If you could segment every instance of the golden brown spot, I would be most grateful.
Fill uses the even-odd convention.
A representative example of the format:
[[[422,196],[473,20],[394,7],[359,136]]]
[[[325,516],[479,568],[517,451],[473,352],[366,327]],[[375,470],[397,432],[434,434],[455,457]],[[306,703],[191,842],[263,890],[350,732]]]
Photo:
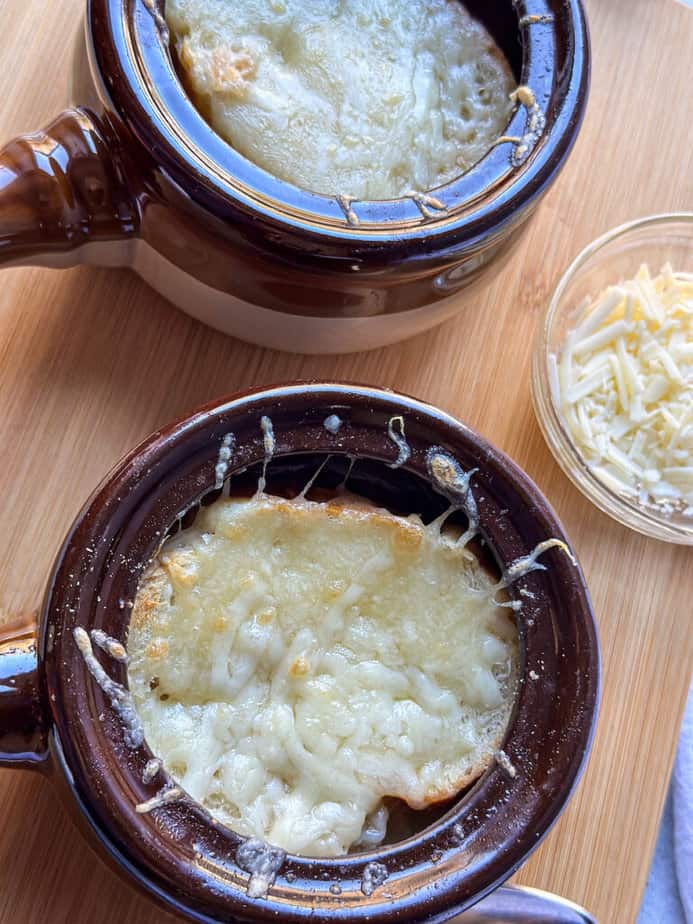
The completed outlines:
[[[221,633],[225,631],[227,627],[227,619],[224,615],[220,615],[215,618],[213,625],[215,632]]]
[[[163,639],[154,639],[149,642],[145,651],[145,655],[148,660],[159,660],[165,658],[169,652],[169,645],[167,641]]]
[[[417,550],[421,544],[422,540],[422,530],[413,525],[405,522],[395,524],[394,537],[394,541],[397,545],[406,549]]]
[[[169,581],[162,567],[158,566],[144,576],[136,598],[131,620],[134,625],[142,626],[148,622],[151,616],[161,608],[165,595],[164,591],[170,588]]]
[[[455,468],[453,461],[446,456],[440,453],[436,453],[431,460],[431,469],[434,479],[444,486],[449,487],[454,487],[458,478],[458,474]]]
[[[264,626],[269,625],[273,621],[276,616],[277,612],[275,607],[269,607],[258,615],[256,620],[258,624]]]
[[[380,513],[373,513],[368,516],[368,521],[374,525],[388,532],[392,531],[393,527],[399,524],[394,524],[392,519],[389,515]]]
[[[123,661],[127,659],[127,653],[125,647],[120,643],[116,641],[112,641],[109,647],[108,652],[111,656],[117,660]]]
[[[144,589],[143,594],[138,601],[138,610],[142,611],[142,615],[149,616],[160,606],[161,600],[161,596],[156,588],[154,593],[148,593],[148,589]]]
[[[290,667],[288,672],[290,676],[295,677],[305,676],[310,670],[310,666],[309,662],[305,656],[300,655],[293,663]]]
[[[162,564],[173,583],[183,587],[192,587],[197,583],[198,569],[197,555],[190,550],[178,550],[167,556],[162,556]]]
[[[535,105],[536,100],[533,91],[528,86],[520,85],[512,95],[512,98],[516,99],[523,105],[528,108]]]
[[[218,46],[213,53],[211,67],[211,81],[213,90],[220,93],[226,93],[240,98],[244,96],[248,87],[248,81],[254,77],[256,72],[256,64],[247,52],[238,52],[224,46]]]
[[[323,595],[323,599],[327,602],[333,601],[343,594],[346,587],[345,581],[336,581],[329,584],[325,589]]]

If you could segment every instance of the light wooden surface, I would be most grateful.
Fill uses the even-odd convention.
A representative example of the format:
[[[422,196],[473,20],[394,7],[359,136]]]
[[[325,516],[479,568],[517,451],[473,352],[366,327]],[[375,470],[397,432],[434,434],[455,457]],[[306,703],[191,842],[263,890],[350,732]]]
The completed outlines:
[[[246,346],[204,328],[169,306],[130,273],[82,268],[61,272],[30,269],[4,270],[0,292],[0,612],[35,608],[56,547],[84,499],[118,457],[158,425],[206,400],[245,385],[305,377],[339,377],[397,388],[426,399],[463,418],[516,459],[548,495],[566,526],[585,569],[600,623],[605,681],[601,719],[590,765],[567,812],[518,878],[585,904],[606,924],[634,922],[650,863],[693,660],[693,553],[633,535],[592,508],[563,476],[544,445],[529,402],[530,341],[537,319],[560,272],[584,244],[617,222],[650,212],[693,207],[693,148],[690,140],[693,13],[673,0],[589,0],[595,62],[591,101],[585,127],[570,162],[544,203],[512,262],[465,309],[459,319],[409,343],[372,354],[320,359],[276,354]],[[147,923],[171,920],[100,865],[73,828],[48,783],[31,774],[0,772],[0,924]],[[0,139],[41,125],[67,103],[70,60],[83,0],[0,0]]]

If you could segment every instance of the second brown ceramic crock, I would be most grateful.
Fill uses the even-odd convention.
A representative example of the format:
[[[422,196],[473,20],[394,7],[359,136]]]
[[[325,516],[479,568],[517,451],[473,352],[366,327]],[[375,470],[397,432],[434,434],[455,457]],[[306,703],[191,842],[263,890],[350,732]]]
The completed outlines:
[[[161,792],[166,776],[144,782],[143,770],[152,756],[146,744],[131,748],[120,714],[91,676],[75,643],[74,628],[100,629],[126,643],[131,607],[140,574],[166,534],[192,521],[197,504],[215,500],[220,447],[229,432],[236,438],[227,472],[232,485],[257,478],[266,455],[260,418],[271,418],[276,444],[267,472],[269,491],[304,485],[328,455],[321,483],[337,484],[354,458],[349,488],[399,513],[418,512],[428,521],[444,510],[450,501],[431,480],[431,452],[453,458],[466,471],[477,469],[470,483],[481,534],[501,573],[548,538],[566,539],[560,525],[540,492],[512,462],[473,431],[435,408],[407,397],[366,387],[334,384],[302,384],[251,391],[205,407],[154,434],[115,468],[81,511],[60,552],[47,589],[37,645],[27,630],[0,646],[0,764],[42,769],[61,790],[84,830],[115,867],[178,913],[203,921],[223,922],[314,921],[318,924],[367,920],[377,924],[444,920],[470,906],[508,877],[539,843],[567,801],[587,756],[596,714],[599,683],[598,643],[591,608],[581,571],[570,554],[553,547],[541,559],[547,570],[530,572],[511,585],[511,596],[522,603],[517,619],[522,651],[521,686],[503,748],[507,759],[495,764],[446,812],[403,841],[362,854],[322,860],[288,855],[282,859],[264,897],[248,896],[249,874],[240,836],[216,823],[190,798],[139,815],[134,807]],[[401,417],[410,455],[404,463],[388,430],[393,417]],[[126,667],[95,649],[104,669],[117,682],[126,683]],[[383,880],[369,895],[363,885],[369,864],[377,864]]]
[[[311,193],[275,178],[238,154],[210,128],[185,94],[172,61],[160,0],[88,0],[85,39],[79,44],[73,84],[77,108],[65,112],[44,131],[14,140],[0,152],[0,265],[68,266],[80,262],[131,267],[170,300],[200,320],[243,339],[290,351],[342,352],[378,346],[411,336],[451,316],[461,305],[455,294],[475,280],[491,262],[502,259],[562,166],[578,132],[586,102],[589,76],[589,39],[581,0],[466,0],[473,13],[483,20],[508,58],[518,80],[532,92],[536,109],[518,103],[505,134],[519,141],[499,144],[467,173],[435,191],[388,201],[350,201]],[[537,137],[528,138],[528,128],[546,122]]]

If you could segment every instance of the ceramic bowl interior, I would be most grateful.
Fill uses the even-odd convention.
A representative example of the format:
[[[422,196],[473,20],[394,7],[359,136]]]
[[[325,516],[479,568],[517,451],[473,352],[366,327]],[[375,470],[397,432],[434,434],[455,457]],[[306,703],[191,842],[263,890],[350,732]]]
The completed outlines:
[[[428,466],[431,450],[452,456],[464,470],[479,469],[472,482],[482,541],[499,572],[549,538],[565,538],[554,515],[533,484],[509,460],[472,431],[441,412],[409,398],[360,386],[293,385],[245,394],[205,408],[159,432],[139,447],[112,472],[81,513],[58,559],[44,607],[41,647],[53,724],[52,749],[89,824],[110,856],[144,886],[181,912],[204,921],[257,921],[277,914],[287,921],[395,920],[442,920],[474,903],[513,872],[541,840],[571,794],[589,749],[600,686],[598,646],[590,603],[579,567],[567,554],[554,548],[543,557],[548,570],[530,573],[513,584],[512,595],[523,602],[517,621],[522,653],[522,680],[504,747],[514,773],[494,763],[469,791],[421,819],[410,819],[397,840],[374,851],[331,859],[285,856],[266,897],[248,897],[249,876],[239,853],[244,839],[210,819],[200,805],[185,799],[144,815],[134,808],[158,793],[163,779],[143,783],[143,770],[152,755],[147,746],[128,747],[122,720],[89,674],[72,638],[74,627],[99,628],[126,643],[130,609],[141,572],[166,535],[193,522],[197,506],[215,500],[215,470],[223,437],[233,432],[236,444],[229,464],[230,488],[245,492],[255,484],[265,457],[261,417],[271,418],[276,444],[267,472],[269,490],[288,495],[302,488],[323,462],[320,485],[334,486],[355,458],[348,484],[350,489],[398,513],[418,512],[430,520],[449,505],[432,483]],[[402,466],[394,466],[399,452],[387,429],[395,416],[403,418],[410,456]],[[388,877],[370,896],[362,888],[367,865],[378,862]],[[124,665],[104,660],[102,665],[116,682],[127,683]],[[336,433],[323,425],[331,414],[342,421]]]
[[[575,444],[563,419],[549,380],[549,356],[559,353],[568,331],[578,324],[581,304],[587,296],[595,297],[608,286],[633,277],[643,263],[655,274],[668,262],[677,271],[693,272],[693,212],[648,217],[619,226],[590,244],[574,261],[559,281],[537,333],[533,354],[532,385],[534,406],[541,429],[552,452],[566,474],[586,497],[600,509],[624,525],[654,538],[684,544],[693,544],[693,517],[674,512],[671,516],[665,516],[652,509],[647,509],[616,493],[595,475]]]
[[[532,15],[522,16],[513,0],[469,0],[470,9],[484,22],[505,53],[520,83],[530,87],[549,125],[525,163],[513,165],[509,143],[494,147],[468,172],[435,190],[442,208],[423,206],[411,198],[352,202],[358,220],[345,222],[345,210],[337,198],[312,193],[276,178],[244,158],[215,133],[195,107],[179,78],[163,18],[164,0],[89,0],[89,31],[97,38],[94,53],[101,71],[108,72],[117,58],[123,78],[112,81],[109,90],[117,109],[133,134],[147,146],[153,130],[157,136],[157,156],[173,178],[196,182],[195,195],[214,212],[230,201],[271,218],[281,211],[283,223],[309,230],[347,235],[356,242],[391,234],[394,226],[407,237],[421,237],[423,225],[450,232],[469,222],[470,213],[479,218],[480,195],[498,197],[501,210],[513,186],[514,207],[527,204],[540,190],[548,172],[554,172],[568,152],[584,106],[588,80],[589,40],[581,0],[533,0]],[[518,104],[506,130],[509,136],[522,137],[527,131],[528,110]]]

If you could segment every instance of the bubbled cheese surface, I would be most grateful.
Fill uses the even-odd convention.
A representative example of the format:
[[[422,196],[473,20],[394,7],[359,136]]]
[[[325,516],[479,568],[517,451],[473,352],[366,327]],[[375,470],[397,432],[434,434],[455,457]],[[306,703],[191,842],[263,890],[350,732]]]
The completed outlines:
[[[138,590],[129,635],[129,680],[148,743],[185,790],[225,824],[244,835],[258,837],[294,853],[321,856],[344,854],[372,822],[385,796],[395,796],[417,809],[451,796],[481,773],[499,745],[512,708],[518,656],[516,629],[508,611],[493,602],[493,582],[473,555],[416,518],[403,519],[372,507],[282,499],[262,495],[250,500],[221,500],[201,511],[191,528],[168,541]]]
[[[509,96],[516,86],[507,61],[483,27],[455,0],[216,0],[166,0],[165,13],[179,58],[195,100],[216,131],[245,156],[278,177],[315,192],[367,199],[391,198],[436,187],[467,170],[482,157],[508,124],[512,106]]]

